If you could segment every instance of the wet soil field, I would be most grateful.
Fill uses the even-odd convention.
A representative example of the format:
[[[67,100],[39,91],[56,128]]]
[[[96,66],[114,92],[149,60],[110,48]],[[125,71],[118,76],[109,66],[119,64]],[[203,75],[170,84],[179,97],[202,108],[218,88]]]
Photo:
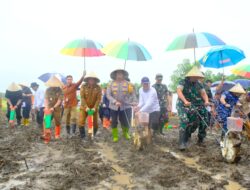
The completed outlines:
[[[150,189],[154,190],[169,189],[181,189],[185,190],[190,189],[194,190],[207,189],[215,190],[220,189],[233,190],[250,189],[250,154],[249,141],[244,140],[241,149],[241,160],[235,164],[229,164],[225,162],[221,156],[219,147],[215,139],[219,137],[218,132],[208,130],[208,134],[205,147],[201,147],[196,144],[196,133],[192,136],[190,147],[184,152],[178,151],[178,129],[168,129],[164,130],[165,136],[156,136],[153,140],[153,144],[140,151],[136,150],[133,145],[133,141],[127,141],[121,137],[118,143],[113,143],[111,137],[111,131],[100,128],[94,142],[82,141],[77,137],[69,139],[65,137],[65,129],[62,129],[62,139],[58,141],[53,140],[50,144],[46,145],[40,138],[41,132],[34,123],[29,127],[19,127],[14,129],[6,128],[6,120],[1,116],[0,137],[0,189],[25,190],[34,189],[38,190],[47,189],[102,189]],[[172,124],[177,124],[177,118],[171,119]]]

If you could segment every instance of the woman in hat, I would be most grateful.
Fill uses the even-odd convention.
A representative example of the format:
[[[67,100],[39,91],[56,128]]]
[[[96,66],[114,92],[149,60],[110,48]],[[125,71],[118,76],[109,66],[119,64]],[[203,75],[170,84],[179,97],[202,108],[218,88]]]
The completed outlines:
[[[20,86],[13,82],[13,83],[9,84],[11,85],[7,88],[5,95],[6,100],[7,98],[7,113],[6,115],[8,119],[9,122],[10,118],[10,114],[11,110],[15,110],[16,113],[17,125],[20,125],[21,123],[21,119],[22,119],[21,115],[21,111],[22,95],[22,90]]]
[[[135,91],[133,85],[125,79],[129,78],[128,77],[128,72],[122,69],[117,69],[112,72],[110,76],[113,81],[108,85],[107,92],[107,98],[108,98],[110,102],[111,116],[112,124],[111,122],[112,129],[113,141],[116,142],[118,141],[118,127],[117,129],[118,121],[118,117],[123,131],[123,136],[128,140],[130,139],[129,130],[130,123],[131,117],[131,107],[136,101]]]
[[[29,119],[31,110],[32,102],[32,93],[30,88],[24,83],[20,83],[19,85],[21,86],[23,95],[22,108],[23,124],[23,126],[29,126]]]
[[[241,95],[246,93],[242,86],[239,83],[234,86],[228,91],[224,92],[221,96],[219,104],[217,108],[217,118],[220,124],[221,123],[223,125],[222,136],[223,138],[227,130],[227,117],[230,117],[233,109],[236,105],[240,106],[241,105],[239,102],[239,98]]]
[[[207,111],[205,107],[207,105],[209,105],[208,98],[205,90],[203,86],[199,81],[202,78],[204,78],[204,76],[199,69],[195,66],[189,71],[184,80],[180,81],[177,87],[178,100],[177,101],[177,109],[180,121],[179,140],[179,146],[180,150],[185,150],[187,146],[188,139],[190,138],[192,133],[199,127],[198,136],[198,142],[200,145],[203,141],[206,135],[206,124],[208,121]],[[202,123],[195,123],[199,121]],[[203,119],[199,118],[202,117]]]
[[[45,100],[44,105],[45,103],[45,107],[44,111],[47,112],[51,112],[55,123],[55,139],[59,139],[60,138],[61,122],[62,105],[63,97],[63,93],[61,87],[62,89],[63,84],[57,77],[53,76],[44,84],[49,88],[46,89],[45,96]],[[45,134],[44,132],[45,138],[45,143],[47,143],[50,141],[51,135],[51,129],[49,128],[44,130]]]
[[[91,109],[94,113],[93,115],[93,119],[94,135],[95,135],[98,129],[98,110],[99,106],[102,96],[102,92],[101,88],[97,83],[101,82],[94,72],[90,72],[85,76],[84,81],[86,83],[82,85],[80,91],[81,98],[81,102],[79,120],[79,126],[80,136],[83,140],[85,137],[85,129],[86,119],[88,115],[88,113]]]

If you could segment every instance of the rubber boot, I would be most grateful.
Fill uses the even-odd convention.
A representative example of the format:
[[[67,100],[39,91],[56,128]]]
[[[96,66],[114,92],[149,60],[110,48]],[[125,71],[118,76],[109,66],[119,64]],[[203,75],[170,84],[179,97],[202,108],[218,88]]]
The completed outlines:
[[[70,135],[70,126],[68,125],[66,125],[66,129],[67,135]]]
[[[110,120],[109,119],[104,117],[103,120],[103,127],[107,129],[109,128],[110,124]]]
[[[80,134],[80,138],[83,139],[86,137],[85,129],[84,125],[83,127],[79,127]]]
[[[113,142],[118,142],[119,139],[118,134],[118,128],[116,127],[117,128],[112,128],[112,130]]]
[[[180,127],[179,134],[179,148],[182,152],[183,151],[186,149],[186,144],[187,146],[186,142],[187,144],[186,139],[187,141],[185,129],[181,128]]]
[[[50,142],[51,138],[51,129],[45,129],[44,132],[44,143],[47,144]]]
[[[130,138],[129,132],[129,128],[127,127],[122,127],[123,135],[125,138],[125,139],[130,140],[131,136]]]
[[[56,126],[55,129],[55,139],[60,139],[60,131],[61,127],[60,126]]]
[[[26,119],[24,117],[22,120],[22,126],[26,126]]]
[[[29,122],[29,118],[27,118],[26,121],[25,126],[28,127],[30,123]]]
[[[95,126],[93,130],[94,130],[94,136],[95,136],[98,130],[97,126],[96,128]]]
[[[70,127],[72,127],[72,134],[75,135],[76,133],[76,124],[74,124]]]

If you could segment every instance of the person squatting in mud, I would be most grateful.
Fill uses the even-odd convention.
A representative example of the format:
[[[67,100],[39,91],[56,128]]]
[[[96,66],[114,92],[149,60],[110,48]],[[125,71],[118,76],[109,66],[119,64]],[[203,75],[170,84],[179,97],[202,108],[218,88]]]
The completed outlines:
[[[55,123],[55,139],[60,139],[61,123],[62,104],[63,98],[63,94],[62,89],[61,89],[63,85],[61,81],[57,78],[54,76],[52,77],[44,84],[48,87],[45,93],[45,100],[44,105],[45,103],[45,107],[44,111],[47,112],[51,112]],[[44,139],[45,143],[49,143],[51,138],[51,128],[44,128]]]
[[[86,135],[85,131],[85,127],[86,121],[88,114],[88,112],[92,110],[94,112],[93,115],[93,124],[94,130],[93,128],[94,135],[96,135],[98,128],[98,110],[102,95],[102,91],[100,86],[96,83],[99,83],[100,81],[98,77],[97,77],[95,73],[91,72],[86,75],[84,79],[85,84],[82,85],[80,91],[81,99],[81,103],[79,117],[79,127],[80,135],[81,139],[84,139]]]
[[[241,106],[240,101],[239,103],[239,98],[241,95],[246,93],[242,86],[239,84],[234,85],[229,91],[225,91],[221,96],[219,103],[219,104],[216,110],[217,112],[217,119],[220,124],[222,124],[223,127],[222,132],[222,136],[221,134],[222,139],[224,138],[225,134],[227,131],[227,117],[230,117],[232,113],[233,108],[237,105],[237,106]]]
[[[107,90],[107,97],[110,102],[111,116],[112,123],[111,121],[112,131],[113,141],[116,142],[119,140],[118,131],[117,124],[118,126],[118,117],[121,124],[123,135],[128,141],[130,138],[129,132],[129,128],[130,124],[132,111],[131,107],[132,105],[136,105],[136,97],[134,88],[132,84],[125,79],[128,78],[128,72],[123,69],[118,69],[111,72],[110,76],[113,81],[109,83]]]
[[[66,123],[66,128],[67,136],[70,136],[72,131],[72,135],[74,136],[76,132],[77,116],[77,106],[78,102],[77,97],[77,90],[83,81],[85,75],[86,75],[85,71],[84,70],[83,75],[77,83],[73,83],[73,77],[70,75],[69,74],[66,78],[66,85],[63,86],[62,91],[63,89],[64,99],[64,109],[63,118],[65,125]]]
[[[199,81],[202,78],[204,78],[204,76],[198,68],[195,65],[187,74],[185,78],[178,83],[177,90],[178,99],[176,104],[179,117],[180,121],[179,138],[179,149],[184,151],[187,147],[187,143],[193,132],[198,128],[198,144],[203,144],[204,139],[206,136],[206,129],[208,121],[208,117],[206,108],[209,104],[208,97],[205,90],[203,86]]]

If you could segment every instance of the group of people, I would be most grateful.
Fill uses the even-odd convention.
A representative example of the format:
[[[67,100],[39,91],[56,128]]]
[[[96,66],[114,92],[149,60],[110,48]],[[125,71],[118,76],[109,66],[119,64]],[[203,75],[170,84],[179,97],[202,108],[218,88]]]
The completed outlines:
[[[212,95],[210,87],[211,87],[211,80],[204,81],[205,76],[198,67],[194,66],[187,74],[184,79],[179,82],[177,89],[178,99],[176,104],[179,118],[180,119],[179,140],[179,150],[185,150],[188,146],[191,136],[196,130],[198,127],[198,144],[204,146],[204,141],[206,134],[207,127],[215,125],[221,126],[222,133],[221,134],[221,139],[222,141],[227,131],[227,118],[231,116],[234,117],[245,117],[245,118],[250,116],[250,93],[247,93],[245,89],[239,84],[237,84],[228,90],[223,90],[223,79],[221,84],[217,86],[216,91],[214,96]],[[240,113],[236,116],[235,113]]]
[[[110,77],[112,80],[103,90],[99,84],[100,80],[93,72],[87,74],[84,72],[79,82],[73,83],[73,78],[70,74],[66,78],[66,84],[64,84],[54,75],[44,84],[48,87],[45,92],[41,89],[37,83],[33,82],[30,86],[34,92],[34,101],[32,105],[32,92],[27,85],[12,83],[6,91],[7,107],[8,107],[6,116],[10,121],[10,114],[11,110],[15,110],[16,114],[17,124],[21,126],[21,120],[23,121],[22,125],[28,126],[30,113],[32,107],[36,113],[36,120],[38,125],[43,131],[43,136],[45,143],[49,143],[51,138],[51,128],[44,128],[44,114],[51,113],[55,124],[54,131],[54,139],[60,139],[62,123],[65,124],[66,131],[68,136],[75,136],[78,125],[81,140],[86,138],[86,120],[90,111],[93,116],[93,133],[96,135],[99,125],[98,119],[101,118],[103,127],[108,129],[111,125],[113,141],[116,142],[119,140],[118,121],[122,129],[122,134],[125,139],[130,140],[129,128],[131,125],[131,120],[132,114],[140,112],[147,112],[149,115],[149,125],[156,134],[162,134],[164,125],[168,122],[168,113],[171,109],[169,102],[169,92],[166,85],[162,84],[163,74],[156,74],[156,82],[152,87],[148,77],[143,77],[141,80],[142,87],[139,91],[139,102],[137,96],[136,89],[129,79],[129,73],[123,69],[117,69],[111,72]],[[78,107],[77,91],[80,86],[80,106]]]

